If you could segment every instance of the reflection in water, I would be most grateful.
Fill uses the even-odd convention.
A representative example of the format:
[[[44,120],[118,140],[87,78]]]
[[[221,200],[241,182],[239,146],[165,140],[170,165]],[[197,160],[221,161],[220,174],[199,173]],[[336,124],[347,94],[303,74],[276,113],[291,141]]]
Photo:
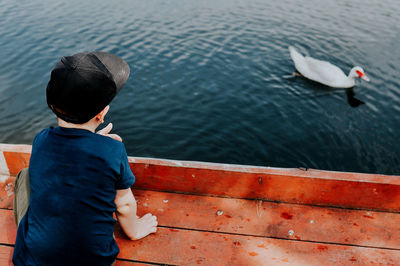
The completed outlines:
[[[347,90],[346,88],[346,93],[348,102],[351,107],[357,107],[363,104],[365,104],[366,103],[354,97],[355,95],[353,88],[348,88]]]
[[[292,75],[288,75],[285,77],[299,77],[301,78],[311,85],[311,87],[317,90],[332,91],[342,90],[343,89],[332,88],[330,87],[306,78],[300,73],[298,71],[293,71]],[[366,103],[354,97],[355,96],[354,87],[352,87],[350,88],[345,89],[347,97],[348,104],[352,107],[354,108],[359,106],[363,104],[365,104]]]

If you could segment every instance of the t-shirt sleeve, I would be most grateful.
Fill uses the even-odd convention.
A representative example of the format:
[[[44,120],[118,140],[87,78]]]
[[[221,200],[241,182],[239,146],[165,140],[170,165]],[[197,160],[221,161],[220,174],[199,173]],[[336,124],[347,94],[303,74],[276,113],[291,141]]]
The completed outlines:
[[[129,188],[133,185],[135,181],[135,177],[132,172],[129,165],[127,154],[125,148],[123,146],[121,158],[120,174],[120,178],[117,182],[115,186],[117,190],[120,189],[125,189]]]

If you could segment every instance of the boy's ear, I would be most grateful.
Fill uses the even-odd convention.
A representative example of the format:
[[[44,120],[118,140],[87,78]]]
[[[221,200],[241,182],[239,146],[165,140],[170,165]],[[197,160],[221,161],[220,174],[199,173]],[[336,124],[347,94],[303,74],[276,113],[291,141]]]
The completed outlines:
[[[110,107],[108,104],[100,113],[96,115],[96,119],[100,121],[102,123],[104,122],[104,118],[108,112],[110,108]]]

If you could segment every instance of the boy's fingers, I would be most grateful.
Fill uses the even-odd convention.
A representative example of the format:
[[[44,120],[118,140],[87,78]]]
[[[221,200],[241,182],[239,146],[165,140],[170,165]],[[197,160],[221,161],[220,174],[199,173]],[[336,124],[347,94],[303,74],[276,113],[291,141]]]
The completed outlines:
[[[110,134],[108,133],[112,130],[113,126],[112,123],[109,123],[106,127],[98,131],[97,134],[98,134],[109,137],[115,140],[122,142],[122,138],[119,135],[115,134]]]
[[[108,134],[112,129],[113,126],[112,123],[109,123],[106,127],[98,131],[97,134],[104,135]]]
[[[119,135],[115,134],[107,134],[104,136],[107,136],[115,140],[122,142],[122,139]]]

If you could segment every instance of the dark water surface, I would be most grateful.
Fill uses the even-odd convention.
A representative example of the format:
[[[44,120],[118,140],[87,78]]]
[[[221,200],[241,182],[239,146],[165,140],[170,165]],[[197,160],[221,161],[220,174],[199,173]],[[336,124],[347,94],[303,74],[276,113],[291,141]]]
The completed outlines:
[[[305,167],[323,169],[391,174],[400,174],[399,144],[400,130],[400,0],[335,1],[327,0],[290,0],[278,1],[256,0],[236,1],[230,0],[110,1],[78,0],[49,1],[29,1],[1,0],[0,5],[0,143],[31,143],[35,134],[43,128],[56,124],[56,120],[46,105],[45,89],[51,70],[60,57],[81,51],[100,50],[111,52],[123,57],[131,66],[132,74],[124,88],[112,103],[108,120],[114,123],[115,132],[122,136],[129,155],[139,156],[284,167]],[[293,44],[302,52],[338,65],[347,73],[356,64],[362,66],[371,79],[371,83],[359,82],[353,91],[334,90],[303,79],[291,77],[294,68],[286,48]]]

